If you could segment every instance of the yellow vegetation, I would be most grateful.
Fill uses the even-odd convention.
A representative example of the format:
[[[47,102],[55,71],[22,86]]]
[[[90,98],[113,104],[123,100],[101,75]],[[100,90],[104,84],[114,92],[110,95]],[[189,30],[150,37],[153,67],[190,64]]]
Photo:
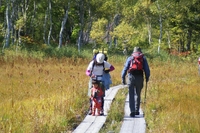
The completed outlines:
[[[162,62],[151,64],[151,76],[149,84],[148,82],[147,102],[146,109],[147,107],[146,118],[148,126],[147,131],[153,133],[157,132],[168,133],[181,133],[185,132],[195,133],[200,131],[200,105],[199,107],[200,99],[200,76],[198,75],[198,71],[196,63],[182,62],[173,63],[169,62],[162,63]]]
[[[72,130],[74,128],[81,122],[87,112],[89,105],[87,94],[88,88],[88,78],[85,74],[85,71],[90,60],[86,59],[66,58],[58,59],[53,58],[41,60],[16,58],[6,62],[1,59],[0,62],[0,74],[1,72],[0,81],[0,132],[18,132],[22,133],[49,132],[59,132]],[[200,131],[200,104],[200,77],[198,74],[196,63],[191,64],[184,62],[173,63],[169,61],[167,62],[154,62],[156,61],[150,63],[151,75],[148,87],[145,112],[146,112],[147,132],[163,132],[167,133],[188,132],[195,133]],[[115,56],[109,58],[109,62],[115,66],[115,70],[111,73],[113,84],[114,85],[120,84],[121,80],[120,75],[125,61],[126,60]]]

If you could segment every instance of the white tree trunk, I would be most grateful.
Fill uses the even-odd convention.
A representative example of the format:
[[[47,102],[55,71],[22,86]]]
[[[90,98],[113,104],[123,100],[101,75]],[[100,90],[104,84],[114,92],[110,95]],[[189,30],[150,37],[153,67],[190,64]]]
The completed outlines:
[[[6,15],[6,23],[7,25],[5,37],[5,43],[3,48],[5,48],[9,47],[10,33],[10,28],[11,30],[10,23],[9,13],[10,7],[8,0],[7,2]]]
[[[160,11],[159,16],[160,30],[160,34],[158,44],[158,53],[160,53],[160,47],[162,39],[162,16],[160,7],[158,3],[158,0],[157,2],[157,6],[159,13]]]
[[[152,31],[151,26],[151,22],[150,18],[147,18],[147,23],[148,33],[148,37],[149,45],[151,45],[152,41],[152,36],[151,29]]]
[[[43,26],[44,30],[43,37],[44,43],[47,44],[46,37],[46,26],[48,14],[48,7],[45,13],[45,18]]]
[[[49,19],[50,23],[50,27],[48,37],[48,43],[46,44],[50,45],[50,40],[52,29],[52,21],[51,8],[52,10],[51,5],[51,0],[49,0],[49,13],[50,21]]]
[[[89,11],[88,9],[89,14],[88,12],[89,16],[89,20],[88,24],[87,29],[83,38],[84,42],[88,43],[89,42],[91,27],[92,29],[92,22],[91,11],[90,7],[88,7]]]
[[[83,41],[82,37],[83,39],[83,31],[84,19],[83,21],[84,17],[84,2],[85,1],[81,0],[79,2],[79,9],[80,23],[80,28],[78,40],[78,51],[80,54],[80,50],[82,43],[82,39]]]
[[[81,38],[82,34],[82,30],[79,31],[78,46],[78,52],[80,53],[81,40],[82,36]]]
[[[62,46],[62,35],[64,28],[65,25],[68,17],[68,11],[69,7],[66,11],[65,15],[61,24],[61,28],[59,36],[59,44],[58,48],[61,48]]]
[[[31,16],[32,18],[31,19],[30,28],[27,29],[30,29],[30,33],[32,34],[32,38],[34,38],[35,33],[34,35],[34,28],[35,30],[34,25],[35,18],[36,10],[36,4],[34,0],[33,4],[33,8],[34,6],[33,11],[33,15]],[[27,5],[29,1],[27,1],[26,3]],[[28,5],[27,6],[28,8]]]
[[[169,31],[167,31],[168,43],[168,48],[171,49],[171,46],[170,35]]]

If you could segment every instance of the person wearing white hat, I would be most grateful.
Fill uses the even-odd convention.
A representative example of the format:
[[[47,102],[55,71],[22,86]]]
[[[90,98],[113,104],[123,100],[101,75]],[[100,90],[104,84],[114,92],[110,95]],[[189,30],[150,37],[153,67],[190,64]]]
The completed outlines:
[[[92,80],[96,80],[100,82],[101,87],[104,93],[104,96],[102,97],[105,97],[105,88],[102,82],[102,77],[105,69],[109,69],[110,72],[114,70],[115,69],[114,66],[104,60],[105,59],[105,55],[102,53],[98,53],[96,56],[96,58],[90,62],[86,70],[86,75],[89,76],[90,76],[89,85],[88,91],[88,95],[89,97],[91,96]],[[102,108],[101,115],[103,115],[104,114],[103,109],[104,103],[104,99],[102,99],[103,103],[102,101]],[[90,101],[90,109],[88,114],[91,115],[92,111],[91,108],[92,110],[91,106],[92,108],[91,102],[91,98]]]

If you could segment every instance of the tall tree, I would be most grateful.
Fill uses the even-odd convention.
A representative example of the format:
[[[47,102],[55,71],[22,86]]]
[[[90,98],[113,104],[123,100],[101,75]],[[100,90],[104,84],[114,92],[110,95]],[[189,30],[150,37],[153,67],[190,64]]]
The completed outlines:
[[[68,5],[68,6],[65,12],[65,14],[62,22],[61,23],[61,27],[59,37],[59,44],[58,48],[61,48],[62,47],[62,43],[63,31],[65,27],[66,22],[68,18],[68,12],[70,4],[69,2]]]
[[[11,24],[10,15],[10,1],[8,0],[5,2],[7,3],[6,12],[6,24],[7,24],[5,37],[5,41],[4,48],[5,48],[9,47],[10,37]]]

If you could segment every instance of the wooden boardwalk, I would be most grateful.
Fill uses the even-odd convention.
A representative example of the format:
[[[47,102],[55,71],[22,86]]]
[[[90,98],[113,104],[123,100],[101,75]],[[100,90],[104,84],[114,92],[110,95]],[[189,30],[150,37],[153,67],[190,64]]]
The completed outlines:
[[[140,115],[136,115],[134,118],[130,117],[129,101],[129,96],[128,94],[126,100],[125,105],[125,109],[124,107],[125,113],[124,118],[121,128],[120,133],[145,133],[146,125],[145,118],[144,120],[143,113],[143,112],[140,108]]]
[[[106,121],[107,115],[108,110],[109,112],[110,106],[118,90],[122,88],[126,88],[128,86],[126,85],[119,85],[117,86],[111,87],[110,89],[106,91],[106,95],[104,99],[105,99],[104,104],[104,116],[95,116],[87,115],[83,121],[81,123],[73,132],[74,133],[98,133]],[[127,95],[125,106],[125,111],[124,120],[121,128],[120,133],[145,133],[146,124],[144,119],[142,110],[140,110],[140,114],[142,115],[139,115],[134,118],[129,117],[130,113],[129,104],[128,99],[129,95]]]

